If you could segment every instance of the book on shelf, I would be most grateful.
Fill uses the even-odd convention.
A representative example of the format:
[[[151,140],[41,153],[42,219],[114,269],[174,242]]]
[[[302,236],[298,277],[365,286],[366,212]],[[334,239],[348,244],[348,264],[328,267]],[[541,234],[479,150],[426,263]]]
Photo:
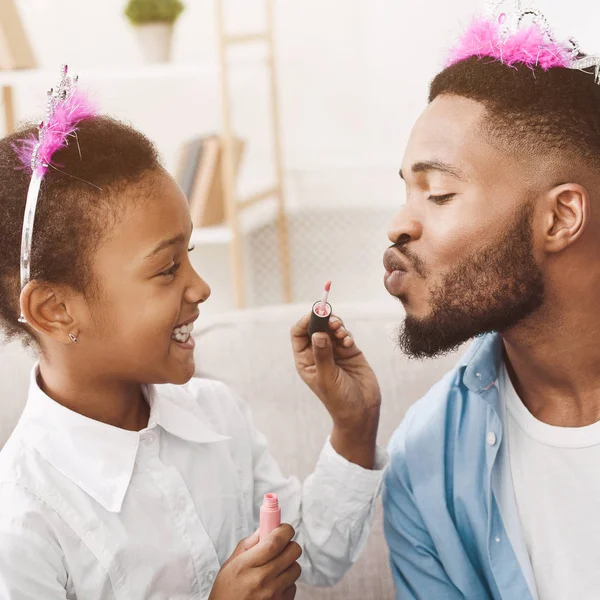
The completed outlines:
[[[188,200],[191,196],[197,167],[199,163],[202,150],[202,146],[203,138],[195,138],[188,141],[183,145],[180,156],[179,164],[177,170],[177,180]]]
[[[33,68],[37,66],[35,56],[16,6],[14,0],[0,0],[0,70],[9,70],[16,69]]]
[[[223,158],[223,146],[222,139],[217,135],[192,139],[183,146],[177,171],[177,180],[188,199],[192,220],[194,227],[205,227],[223,224],[226,217],[222,180]],[[233,145],[234,170],[236,177],[240,165],[245,145],[242,139],[234,138]]]

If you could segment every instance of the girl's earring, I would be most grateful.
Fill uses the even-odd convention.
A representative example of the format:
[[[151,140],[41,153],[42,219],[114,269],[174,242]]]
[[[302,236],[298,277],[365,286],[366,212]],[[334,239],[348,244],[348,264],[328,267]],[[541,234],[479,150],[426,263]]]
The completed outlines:
[[[72,333],[68,333],[69,337],[73,343],[77,343],[78,342],[78,338],[74,335]]]

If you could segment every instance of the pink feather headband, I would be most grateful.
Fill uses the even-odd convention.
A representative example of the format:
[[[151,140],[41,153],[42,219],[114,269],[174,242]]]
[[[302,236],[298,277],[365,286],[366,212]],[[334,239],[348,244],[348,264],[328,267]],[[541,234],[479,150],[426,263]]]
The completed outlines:
[[[62,69],[62,76],[57,88],[49,90],[48,97],[46,119],[40,124],[38,136],[32,135],[28,138],[19,141],[15,149],[24,167],[30,169],[35,174],[43,176],[51,164],[52,156],[60,149],[67,146],[70,138],[74,136],[79,122],[95,115],[96,111],[89,100],[77,87],[78,78],[69,76],[67,64]]]
[[[544,16],[537,10],[523,10],[517,0],[515,13],[509,15],[503,12],[496,16],[476,17],[450,53],[446,67],[474,56],[479,58],[488,57],[508,65],[523,64],[531,68],[539,67],[545,70],[556,67],[580,69],[595,67],[595,80],[600,83],[600,58],[591,56],[578,59],[580,52],[577,44],[572,38],[567,45],[556,41]],[[528,17],[532,17],[532,23],[526,27],[522,27],[522,21]],[[493,2],[497,7],[501,2]]]
[[[51,89],[48,93],[46,120],[40,124],[37,138],[33,133],[29,138],[20,140],[14,147],[24,168],[30,170],[32,175],[28,191],[22,233],[20,266],[21,290],[30,281],[30,266],[33,226],[42,181],[49,167],[52,167],[52,157],[59,150],[67,146],[70,138],[76,138],[77,127],[80,122],[97,114],[89,99],[77,88],[77,77],[70,77],[66,64],[62,69],[60,82],[56,89]],[[26,323],[22,311],[18,322]]]

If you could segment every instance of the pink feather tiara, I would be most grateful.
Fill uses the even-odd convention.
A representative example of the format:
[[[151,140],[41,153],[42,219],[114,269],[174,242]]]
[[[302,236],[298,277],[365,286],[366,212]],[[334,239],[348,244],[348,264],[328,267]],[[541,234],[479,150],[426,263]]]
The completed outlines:
[[[70,138],[75,136],[77,126],[82,120],[95,116],[97,112],[89,99],[77,86],[78,78],[69,76],[68,65],[63,65],[60,81],[56,89],[51,89],[48,93],[46,119],[40,124],[38,135],[31,134],[28,138],[20,140],[14,147],[24,168],[30,170],[37,175],[44,176],[51,163],[52,157],[58,150],[67,146]]]
[[[591,57],[577,58],[580,53],[577,43],[571,38],[567,44],[556,41],[545,18],[540,11],[531,9],[523,10],[517,0],[515,10],[512,14],[502,13],[495,15],[489,14],[485,17],[476,17],[451,51],[446,62],[446,67],[471,57],[483,58],[488,57],[510,66],[521,63],[532,69],[536,67],[546,70],[554,67],[581,69],[595,67],[596,82],[600,81],[600,57]],[[527,26],[523,26],[523,22],[528,17],[533,21]],[[497,6],[503,2],[493,2]]]

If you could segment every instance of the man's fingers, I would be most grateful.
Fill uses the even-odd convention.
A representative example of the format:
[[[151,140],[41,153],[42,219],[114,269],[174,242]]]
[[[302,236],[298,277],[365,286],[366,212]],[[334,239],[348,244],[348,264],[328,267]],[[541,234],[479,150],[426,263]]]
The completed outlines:
[[[353,337],[351,333],[345,327],[341,327],[333,332],[333,334],[337,341],[342,343],[344,346],[349,347],[353,342]]]
[[[292,526],[288,524],[283,524],[276,529],[265,539],[251,548],[246,553],[245,558],[250,566],[258,567],[265,564],[281,554],[296,534]]]
[[[310,320],[310,315],[306,315],[295,324],[291,329],[291,339],[294,352],[300,352],[307,348],[310,343],[308,328]]]
[[[355,345],[354,344],[354,339],[351,334],[347,333],[349,334],[342,340],[342,345],[346,348],[350,348]]]
[[[325,338],[325,334],[318,334],[317,339],[314,334],[311,340],[309,336],[308,329],[310,321],[310,315],[306,315],[291,328],[291,335],[292,347],[295,355],[299,355],[308,349],[312,344],[317,373],[322,375],[324,385],[331,381],[331,378],[335,372],[334,367],[334,360],[331,345]],[[332,315],[329,321],[329,331],[336,343],[336,347],[341,347],[347,349],[352,349],[355,345],[353,336],[346,328],[343,322],[339,317]]]
[[[335,315],[331,315],[331,316],[328,323],[330,330],[334,330],[345,325],[343,322],[339,317]]]
[[[350,331],[348,331],[343,322],[339,317],[332,315],[329,322],[329,328],[332,334],[337,341],[345,348],[351,348],[354,344],[354,340],[353,336]]]

